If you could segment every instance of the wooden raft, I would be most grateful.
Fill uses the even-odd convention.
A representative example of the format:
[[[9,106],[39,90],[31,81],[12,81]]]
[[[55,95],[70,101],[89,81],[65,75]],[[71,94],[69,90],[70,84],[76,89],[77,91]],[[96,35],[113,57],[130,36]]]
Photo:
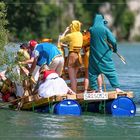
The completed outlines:
[[[21,109],[24,110],[29,110],[33,108],[34,107],[38,107],[46,105],[49,105],[49,103],[57,103],[65,99],[70,99],[77,100],[79,102],[83,102],[84,100],[84,94],[82,93],[78,93],[80,94],[73,95],[69,95],[69,94],[62,96],[53,96],[49,98],[39,98],[41,99],[37,98],[39,99],[36,98],[35,100],[27,102],[28,103],[25,103]],[[122,93],[116,93],[116,91],[110,91],[106,92],[108,93],[108,99],[106,100],[111,100],[115,99],[119,96],[125,96],[131,98],[133,98],[133,92],[129,91],[126,91]],[[92,100],[87,100],[87,102],[92,102],[103,101],[101,100],[94,99]]]
[[[47,105],[50,103],[54,103],[59,102],[65,99],[76,99],[76,95],[67,95],[69,94],[62,96],[54,96],[47,98],[40,98],[35,95],[36,96],[34,99],[34,96],[30,96],[27,98],[31,98],[24,104],[23,105],[21,109],[24,110],[28,110],[34,108],[32,107],[37,107]]]
[[[65,99],[72,99],[76,100],[80,103],[85,101],[84,98],[84,93],[83,95],[84,89],[84,82],[83,84],[85,72],[84,71],[84,67],[80,68],[80,69],[78,73],[77,80],[78,81],[77,88],[77,94],[75,95],[69,95],[69,94],[62,96],[53,96],[49,98],[39,98],[41,99],[37,98],[31,97],[32,99],[29,101],[23,104],[22,108],[20,109],[25,110],[29,110],[35,107],[41,107],[39,106],[49,105],[49,103],[53,103],[54,104],[59,102]],[[115,99],[119,96],[125,96],[131,98],[133,98],[133,92],[131,91],[125,91],[121,93],[116,93],[116,91],[107,91],[106,93],[108,94],[108,98],[104,100],[111,100]],[[62,78],[67,82],[68,86],[70,86],[70,82],[68,74],[67,68],[65,68],[63,73]],[[98,100],[100,99],[95,99],[91,100],[85,100],[88,102],[94,102],[101,101],[104,99]]]

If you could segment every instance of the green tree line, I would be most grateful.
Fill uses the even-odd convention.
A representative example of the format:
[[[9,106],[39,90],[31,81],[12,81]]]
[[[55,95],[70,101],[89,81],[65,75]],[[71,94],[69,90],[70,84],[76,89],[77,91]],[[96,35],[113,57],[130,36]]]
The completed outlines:
[[[39,40],[43,38],[52,38],[55,42],[57,39],[59,34],[63,32],[64,30],[70,23],[73,19],[77,19],[81,21],[83,24],[82,29],[86,29],[90,27],[92,25],[93,21],[93,15],[98,12],[99,12],[99,7],[106,1],[102,0],[3,0],[3,6],[0,6],[1,10],[1,14],[2,12],[4,14],[2,19],[1,22],[3,21],[3,25],[0,25],[4,30],[0,31],[5,37],[6,40],[7,29],[9,31],[8,35],[9,41],[26,41],[31,39],[35,39]],[[133,26],[135,20],[134,15],[128,8],[126,2],[126,0],[116,0],[114,4],[114,0],[108,0],[107,2],[111,3],[111,10],[114,20],[113,24],[113,28],[116,28],[117,34],[119,38],[119,39],[123,39],[128,40],[130,35],[130,31]],[[0,37],[0,42],[2,39],[2,37]],[[7,24],[6,26],[7,22],[8,20],[8,26]]]
[[[2,2],[0,2],[0,50],[3,50],[5,48],[3,46],[8,42],[7,38],[8,40],[8,30],[6,28],[6,24],[7,26],[8,22],[6,18],[7,13],[5,4]]]

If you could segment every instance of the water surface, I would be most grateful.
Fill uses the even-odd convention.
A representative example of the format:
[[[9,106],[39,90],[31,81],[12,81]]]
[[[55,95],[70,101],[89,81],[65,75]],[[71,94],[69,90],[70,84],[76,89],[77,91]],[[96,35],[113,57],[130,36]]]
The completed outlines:
[[[50,114],[41,114],[32,112],[22,111],[13,111],[5,109],[0,109],[0,140],[36,140],[61,139],[72,140],[76,139],[85,140],[91,139],[93,140],[97,139],[110,140],[136,140],[134,139],[140,140],[140,44],[128,44],[124,43],[119,45],[119,53],[123,55],[126,59],[127,63],[125,66],[114,53],[114,59],[119,77],[120,84],[123,90],[129,90],[134,92],[134,101],[136,104],[137,112],[135,117],[114,117],[110,115],[107,115],[91,113],[84,114],[80,117],[68,116],[61,116]],[[107,89],[111,88],[107,80],[105,78]]]

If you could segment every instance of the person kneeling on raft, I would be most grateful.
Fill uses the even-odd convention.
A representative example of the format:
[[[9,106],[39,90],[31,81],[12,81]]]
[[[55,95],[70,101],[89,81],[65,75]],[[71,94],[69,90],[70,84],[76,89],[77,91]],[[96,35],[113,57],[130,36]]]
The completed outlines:
[[[67,93],[71,94],[75,94],[67,85],[65,81],[60,77],[59,76],[54,70],[50,70],[49,68],[46,68],[40,71],[39,84],[38,93],[40,97],[44,97],[45,98],[50,97],[55,95],[60,96],[66,95]]]

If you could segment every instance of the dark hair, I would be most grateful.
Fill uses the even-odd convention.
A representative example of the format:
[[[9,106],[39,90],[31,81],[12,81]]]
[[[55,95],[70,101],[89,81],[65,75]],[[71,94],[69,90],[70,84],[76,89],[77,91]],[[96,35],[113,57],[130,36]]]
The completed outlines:
[[[26,43],[24,43],[20,45],[21,50],[22,49],[24,49],[28,48],[28,44]]]

